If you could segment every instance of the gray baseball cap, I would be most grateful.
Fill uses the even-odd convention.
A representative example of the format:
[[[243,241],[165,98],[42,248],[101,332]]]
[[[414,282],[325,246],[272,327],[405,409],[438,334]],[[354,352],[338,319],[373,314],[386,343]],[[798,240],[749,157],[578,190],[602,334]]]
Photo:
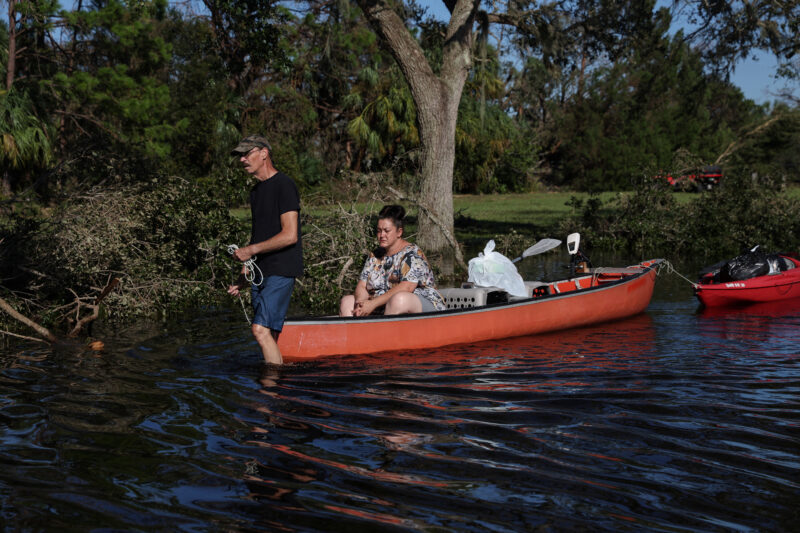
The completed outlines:
[[[231,155],[235,156],[245,154],[255,148],[266,148],[271,152],[272,150],[271,145],[265,137],[257,134],[253,134],[248,136],[241,140],[239,144],[232,150]]]

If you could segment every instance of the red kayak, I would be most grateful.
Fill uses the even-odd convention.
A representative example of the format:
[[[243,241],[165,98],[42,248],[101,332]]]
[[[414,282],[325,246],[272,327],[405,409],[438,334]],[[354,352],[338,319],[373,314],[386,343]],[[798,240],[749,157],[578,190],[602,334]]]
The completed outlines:
[[[699,281],[694,287],[695,295],[705,307],[743,305],[755,303],[770,302],[800,297],[800,261],[796,257],[785,254],[776,254],[779,258],[780,269],[771,269],[770,273],[740,280],[720,280],[719,272],[709,272],[702,276]]]

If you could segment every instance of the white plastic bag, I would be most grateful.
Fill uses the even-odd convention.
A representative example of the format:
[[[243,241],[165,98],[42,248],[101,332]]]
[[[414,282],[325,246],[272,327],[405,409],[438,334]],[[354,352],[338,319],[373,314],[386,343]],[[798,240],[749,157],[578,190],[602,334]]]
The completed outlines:
[[[522,278],[511,260],[499,253],[494,251],[495,245],[494,240],[490,240],[481,254],[477,257],[470,260],[468,264],[469,281],[478,286],[489,287],[498,287],[503,289],[513,296],[526,297],[528,294]]]

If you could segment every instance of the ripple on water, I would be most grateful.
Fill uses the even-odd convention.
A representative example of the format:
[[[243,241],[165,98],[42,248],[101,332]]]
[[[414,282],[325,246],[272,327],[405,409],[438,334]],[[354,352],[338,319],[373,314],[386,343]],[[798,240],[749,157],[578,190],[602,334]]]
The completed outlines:
[[[91,528],[209,530],[395,530],[520,531],[540,529],[712,531],[792,529],[794,523],[799,474],[800,372],[795,347],[800,336],[800,314],[700,313],[693,301],[655,301],[649,312],[626,321],[566,332],[411,353],[380,353],[290,364],[278,369],[263,367],[247,328],[238,315],[199,315],[159,334],[122,336],[99,356],[41,350],[3,359],[0,381],[0,491],[3,519],[17,529],[85,530]]]

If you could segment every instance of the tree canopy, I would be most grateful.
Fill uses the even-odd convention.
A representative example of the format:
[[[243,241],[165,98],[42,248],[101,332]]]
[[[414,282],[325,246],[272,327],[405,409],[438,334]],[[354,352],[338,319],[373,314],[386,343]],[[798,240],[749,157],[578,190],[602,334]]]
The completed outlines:
[[[175,301],[203,301],[225,274],[227,258],[219,254],[220,240],[236,240],[239,229],[229,212],[247,202],[248,177],[230,161],[230,148],[244,135],[260,131],[271,139],[276,166],[297,180],[308,203],[347,202],[369,190],[374,201],[414,203],[417,233],[413,236],[444,274],[460,259],[453,212],[453,193],[521,192],[551,188],[591,191],[637,189],[661,173],[691,173],[703,165],[720,164],[726,174],[761,175],[772,186],[798,181],[800,121],[796,94],[787,92],[765,106],[746,99],[727,77],[737,61],[758,49],[774,55],[781,62],[777,74],[797,85],[798,2],[758,0],[747,2],[576,0],[494,2],[445,0],[449,20],[437,20],[419,2],[386,0],[303,0],[296,2],[205,0],[200,3],[169,3],[165,0],[86,0],[64,7],[52,0],[5,0],[7,18],[0,22],[0,147],[0,292],[47,321],[72,320],[101,299],[128,310],[167,310]],[[344,239],[365,247],[367,217],[346,215],[348,223],[334,232],[310,223],[308,241],[319,244],[309,271],[308,302],[333,301],[331,294],[311,295],[337,286],[356,254],[343,255],[338,276],[330,275],[330,255]],[[603,226],[619,232],[614,241],[625,241],[624,227],[598,217]],[[650,200],[644,194],[630,203],[630,212]],[[589,203],[580,215],[588,219],[596,205]],[[53,303],[42,308],[31,294]],[[353,239],[352,226],[363,234]]]
[[[273,2],[205,0],[193,10],[164,1],[94,0],[62,9],[53,1],[8,0],[8,17],[0,30],[4,77],[2,174],[7,193],[38,183],[67,180],[76,159],[121,154],[200,180],[227,173],[227,147],[244,132],[263,131],[275,138],[276,151],[285,166],[310,188],[344,171],[389,172],[416,186],[407,192],[429,207],[433,234],[452,229],[442,203],[451,192],[511,191],[551,185],[588,189],[625,188],[629,177],[648,167],[667,167],[677,151],[688,151],[711,163],[742,135],[777,113],[795,113],[797,102],[788,95],[782,108],[749,104],[726,77],[735,63],[755,50],[768,50],[782,62],[778,74],[797,80],[798,2],[707,3],[694,0],[677,1],[666,7],[651,0],[524,2],[482,4],[474,0],[444,2],[452,18],[436,21],[421,4],[372,0],[283,4]]]

